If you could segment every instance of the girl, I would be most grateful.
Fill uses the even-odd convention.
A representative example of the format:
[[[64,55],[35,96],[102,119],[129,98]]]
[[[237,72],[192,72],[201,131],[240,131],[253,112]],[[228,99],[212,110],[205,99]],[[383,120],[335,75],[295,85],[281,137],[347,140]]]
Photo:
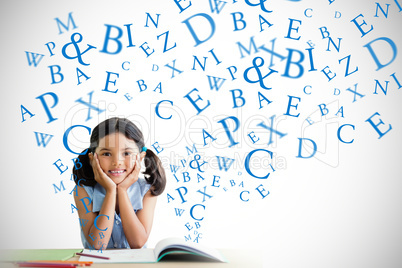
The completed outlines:
[[[142,248],[146,242],[151,231],[157,196],[163,192],[166,183],[165,172],[158,157],[150,150],[146,149],[141,131],[129,120],[115,117],[104,121],[94,128],[90,140],[90,147],[81,154],[78,161],[82,163],[81,167],[77,169],[77,164],[73,169],[76,184],[79,186],[74,197],[80,220],[81,228],[81,237],[84,247],[97,249],[108,248]],[[145,178],[139,178],[140,164],[145,157]]]

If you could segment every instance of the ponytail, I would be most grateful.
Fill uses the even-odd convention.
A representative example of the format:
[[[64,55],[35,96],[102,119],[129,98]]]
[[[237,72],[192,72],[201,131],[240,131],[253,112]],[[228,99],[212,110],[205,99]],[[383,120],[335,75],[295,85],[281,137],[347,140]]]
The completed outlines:
[[[154,152],[148,149],[146,152],[145,159],[144,157],[145,168],[147,169],[142,173],[148,176],[145,176],[147,183],[151,184],[151,193],[155,196],[162,194],[165,188],[166,184],[166,178],[164,169],[160,160],[157,155],[154,154]]]
[[[81,184],[87,186],[93,186],[97,183],[94,177],[92,166],[91,166],[88,154],[93,151],[89,150],[88,148],[86,153],[78,156],[78,160],[75,160],[73,169],[72,173],[74,174],[74,180],[77,185],[80,186]]]

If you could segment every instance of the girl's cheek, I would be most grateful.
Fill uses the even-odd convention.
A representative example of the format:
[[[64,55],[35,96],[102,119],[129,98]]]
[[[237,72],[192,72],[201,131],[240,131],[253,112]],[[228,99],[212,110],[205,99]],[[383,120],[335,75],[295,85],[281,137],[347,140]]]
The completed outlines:
[[[128,173],[131,173],[134,168],[136,159],[136,154],[132,154],[126,159],[125,166],[127,167]]]
[[[105,162],[105,161],[100,160],[99,163],[100,166],[103,171],[105,172],[109,169],[105,168],[108,166]]]

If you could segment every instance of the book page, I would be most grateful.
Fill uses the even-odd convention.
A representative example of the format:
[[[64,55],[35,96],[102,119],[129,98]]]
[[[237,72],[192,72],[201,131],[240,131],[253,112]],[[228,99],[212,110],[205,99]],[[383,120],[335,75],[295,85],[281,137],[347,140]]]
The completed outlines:
[[[196,254],[203,255],[222,262],[226,262],[225,258],[220,254],[218,250],[201,245],[185,242],[183,239],[179,238],[167,238],[158,242],[156,246],[155,247],[155,256],[156,260],[158,260],[162,251],[171,248],[175,250],[179,250],[181,249],[185,251],[189,251]]]
[[[83,256],[79,257],[79,261],[91,261],[95,263],[153,263],[157,261],[154,255],[153,249],[113,249],[103,250],[102,253],[93,250],[85,249],[82,253],[93,255],[105,257],[109,257],[109,260],[91,257]]]

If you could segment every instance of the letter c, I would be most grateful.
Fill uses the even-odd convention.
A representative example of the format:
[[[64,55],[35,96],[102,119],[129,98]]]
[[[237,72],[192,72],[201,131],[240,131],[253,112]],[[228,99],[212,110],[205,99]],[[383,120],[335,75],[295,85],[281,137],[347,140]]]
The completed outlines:
[[[248,194],[251,192],[247,191],[242,191],[240,194],[240,199],[245,202],[249,201],[249,199],[245,200],[244,200],[242,196],[243,194],[243,193],[247,192]]]
[[[307,87],[312,88],[310,85],[306,85],[308,86],[305,86],[303,90],[305,94],[310,95],[311,95],[311,92],[306,92],[306,88],[309,88]]]
[[[97,226],[97,221],[98,217],[104,216],[107,217],[108,221],[109,220],[109,216],[107,215],[101,214],[97,216],[94,221],[94,225],[96,228],[97,229],[101,231],[105,231],[109,228],[101,229]]]
[[[338,129],[337,134],[338,138],[341,142],[346,143],[348,144],[353,143],[354,139],[353,139],[350,141],[345,141],[341,138],[340,134],[343,127],[346,126],[350,126],[354,129],[352,130],[355,130],[355,126],[350,124],[345,124],[341,126]]]
[[[87,153],[88,149],[81,153],[79,153],[72,151],[68,144],[68,136],[71,130],[77,127],[82,127],[88,130],[88,133],[91,134],[91,128],[88,127],[83,125],[75,125],[70,127],[65,131],[65,132],[63,136],[63,143],[65,147],[67,150],[68,151],[74,154],[83,155],[85,155]]]
[[[162,117],[159,112],[159,105],[163,102],[167,102],[171,104],[173,107],[173,102],[169,100],[164,100],[160,101],[156,106],[155,109],[156,115],[162,119],[168,120],[172,118],[172,115],[171,115],[168,117]]]
[[[201,204],[195,204],[190,210],[190,215],[193,219],[198,221],[202,221],[204,217],[200,218],[195,218],[193,214],[193,209],[197,206],[202,206],[204,209],[205,211],[205,206]]]
[[[309,8],[307,8],[304,13],[306,17],[311,18],[312,16],[313,15],[308,16],[307,13],[308,10],[311,10],[312,13],[313,9]],[[310,12],[310,14],[311,14],[311,13]]]
[[[86,179],[79,179],[77,183],[77,185],[80,187],[84,187],[80,185],[81,180],[82,181],[86,181]]]
[[[122,68],[122,69],[127,71],[131,69],[129,68],[126,69],[125,66],[126,63],[130,64],[130,62],[126,61],[124,63],[123,61]]]
[[[268,174],[264,176],[257,176],[252,173],[250,169],[250,160],[253,154],[258,151],[263,151],[268,153],[271,159],[272,159],[273,155],[274,154],[270,151],[263,149],[256,149],[252,151],[251,151],[247,156],[245,160],[245,165],[246,171],[247,171],[249,175],[253,176],[254,178],[261,179],[267,179],[269,177],[270,173],[269,171]]]

